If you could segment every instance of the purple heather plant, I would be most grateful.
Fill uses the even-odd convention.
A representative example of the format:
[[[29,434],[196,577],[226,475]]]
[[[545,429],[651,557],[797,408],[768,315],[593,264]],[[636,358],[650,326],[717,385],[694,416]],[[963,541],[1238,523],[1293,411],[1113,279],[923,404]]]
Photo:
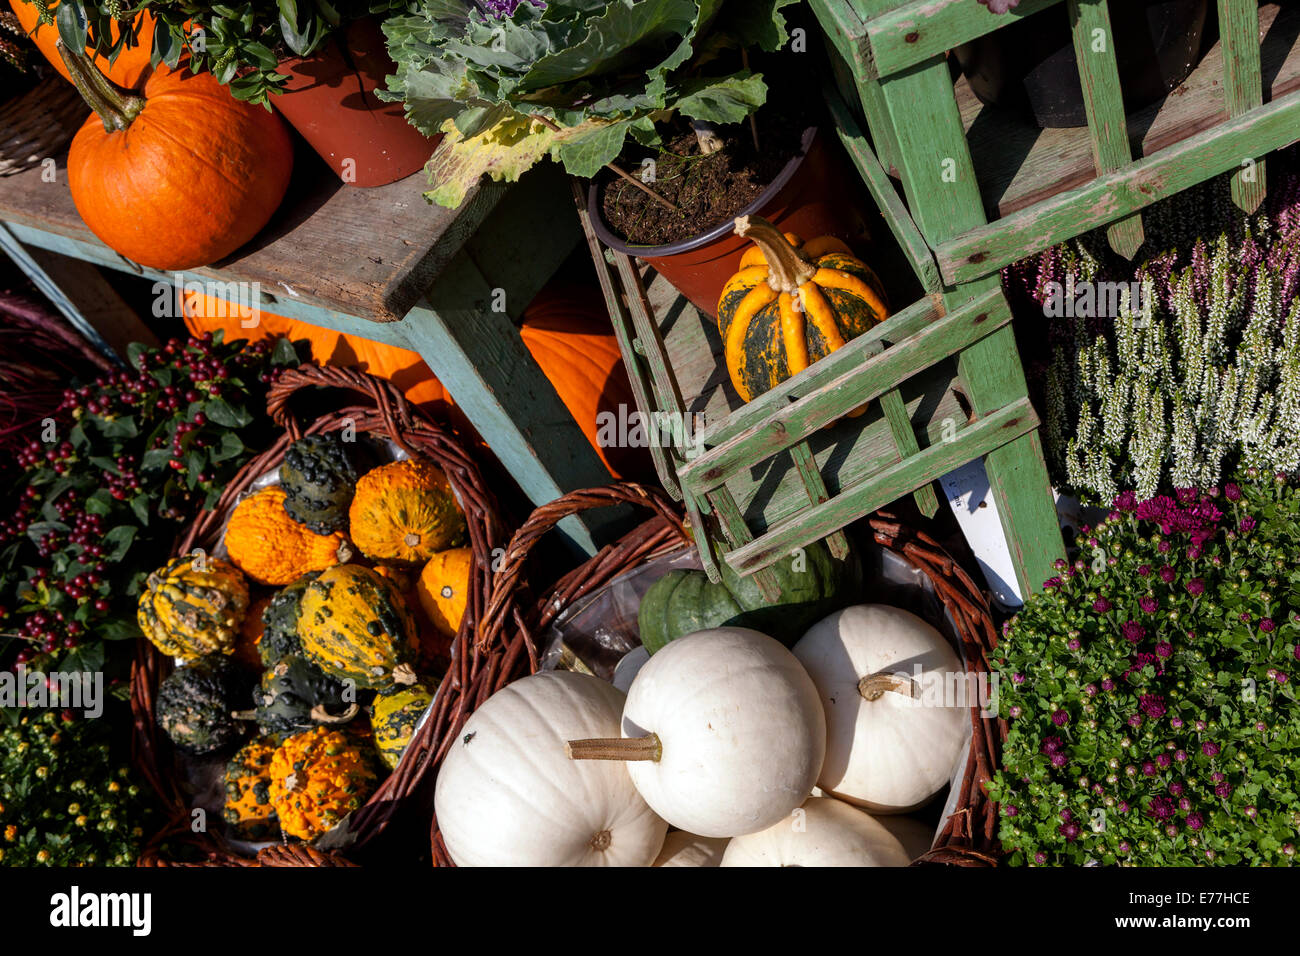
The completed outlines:
[[[1175,486],[1219,486],[1222,475],[1251,465],[1291,471],[1300,468],[1300,199],[1300,173],[1286,171],[1271,183],[1267,209],[1248,218],[1231,204],[1226,180],[1217,179],[1144,210],[1146,257],[1132,263],[1111,251],[1102,229],[1007,267],[1002,278],[1015,312],[1029,379],[1042,392],[1032,396],[1043,414],[1045,451],[1054,483],[1094,505],[1109,502],[1120,512],[1132,508],[1134,499],[1114,497],[1123,489],[1133,489],[1158,512],[1169,499],[1153,497]],[[1102,300],[1102,289],[1143,290],[1141,306]],[[1279,164],[1283,170],[1296,170],[1294,149]],[[1186,521],[1214,521],[1213,516],[1183,513]],[[1195,536],[1184,545],[1200,546]]]
[[[1001,815],[1000,840],[1013,865],[1294,865],[1300,825],[1300,710],[1292,677],[1300,660],[1300,575],[1293,562],[1300,545],[1300,483],[1244,473],[1233,484],[1142,500],[1116,498],[1113,515],[1087,533],[1118,563],[1089,565],[1054,588],[1033,596],[1007,629],[998,648],[998,670],[1004,679],[999,708],[1010,724],[1000,771],[988,789],[998,804],[1017,808]],[[1229,534],[1248,516],[1257,523],[1249,536]],[[1171,575],[1141,576],[1141,565],[1170,569]],[[1187,554],[1192,538],[1199,540],[1199,557]],[[1159,607],[1154,613],[1138,610],[1145,599]],[[1107,595],[1106,611],[1094,607],[1100,593]]]

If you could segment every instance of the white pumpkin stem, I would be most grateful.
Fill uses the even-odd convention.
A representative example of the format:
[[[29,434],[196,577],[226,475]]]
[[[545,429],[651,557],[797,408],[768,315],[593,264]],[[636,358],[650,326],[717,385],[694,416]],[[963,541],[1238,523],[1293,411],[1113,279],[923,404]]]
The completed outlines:
[[[879,699],[886,693],[896,693],[909,698],[915,697],[914,682],[909,678],[895,674],[879,673],[864,677],[859,681],[858,688],[860,695],[868,701],[874,701]]]
[[[800,254],[779,229],[769,221],[757,215],[736,217],[733,230],[737,236],[750,239],[763,253],[769,272],[767,283],[776,292],[793,293],[817,273],[818,267]]]
[[[567,741],[566,752],[570,759],[581,760],[658,761],[662,758],[662,744],[657,735],[653,733],[643,737],[631,738],[596,738]]]
[[[311,708],[310,715],[311,719],[317,723],[324,724],[340,724],[348,722],[356,716],[359,711],[359,705],[352,702],[341,715],[331,715],[325,708],[323,704],[318,703]]]

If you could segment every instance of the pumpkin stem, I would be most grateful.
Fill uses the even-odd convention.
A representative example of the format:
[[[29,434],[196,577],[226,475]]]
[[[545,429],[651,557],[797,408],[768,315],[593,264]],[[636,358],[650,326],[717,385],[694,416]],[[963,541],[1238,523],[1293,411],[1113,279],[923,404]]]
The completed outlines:
[[[73,83],[85,101],[101,119],[108,133],[126,130],[147,104],[144,98],[133,94],[111,82],[90,60],[83,51],[70,49],[59,39],[56,47],[68,70]]]
[[[662,758],[662,744],[657,735],[653,733],[643,737],[633,738],[599,738],[575,740],[566,742],[566,753],[570,759],[583,760],[658,761]]]
[[[762,251],[769,270],[768,285],[777,292],[792,293],[817,273],[817,266],[802,256],[775,225],[760,216],[750,215],[735,218],[734,233],[743,238],[749,238]]]
[[[313,706],[310,712],[311,719],[320,724],[341,724],[350,721],[359,712],[359,706],[354,702],[340,715],[332,715],[326,710],[324,705],[319,703]]]
[[[879,673],[863,677],[859,682],[858,689],[861,696],[868,701],[874,701],[879,699],[886,693],[895,693],[911,698],[915,697],[915,690],[914,683],[911,679],[900,675]]]
[[[402,685],[407,685],[414,684],[418,678],[416,673],[412,667],[406,663],[402,663],[393,669],[392,676],[395,683]]]

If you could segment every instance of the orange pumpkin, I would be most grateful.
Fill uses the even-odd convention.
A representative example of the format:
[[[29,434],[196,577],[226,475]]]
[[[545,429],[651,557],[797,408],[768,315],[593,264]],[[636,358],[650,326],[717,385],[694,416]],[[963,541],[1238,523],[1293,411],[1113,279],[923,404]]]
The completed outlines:
[[[111,65],[106,57],[98,56],[88,47],[86,53],[112,82],[129,89],[136,87],[150,67],[154,21],[149,12],[141,12],[137,46],[122,49]],[[71,80],[70,74],[56,48],[58,33],[56,25],[52,23],[41,26],[30,38],[39,51],[65,79]],[[29,34],[36,29],[40,14],[36,7],[26,0],[8,0],[20,24]],[[120,28],[114,25],[111,29],[111,38],[114,43],[120,34]]]
[[[457,633],[466,610],[474,560],[472,548],[463,547],[436,552],[423,568],[415,587],[418,601],[435,630],[449,642]]]
[[[613,476],[619,478],[645,477],[652,473],[647,451],[641,448],[601,448],[598,443],[597,413],[605,411],[617,417],[620,403],[630,412],[636,407],[617,344],[600,299],[587,289],[548,287],[526,308],[520,333],[528,349]],[[197,335],[222,328],[227,340],[286,336],[292,340],[308,339],[314,362],[356,368],[387,379],[403,391],[408,399],[438,417],[448,417],[460,431],[472,431],[447,392],[416,352],[389,346],[261,311],[255,328],[241,328],[240,317],[222,301],[187,288],[182,306],[189,330]]]
[[[170,271],[203,266],[231,254],[249,240],[269,221],[287,190],[292,166],[293,146],[282,120],[266,109],[236,100],[210,73],[191,74],[162,67],[150,74],[139,97],[110,85],[83,54],[61,48],[82,94],[95,111],[74,137],[68,158],[68,183],[77,209],[90,230],[117,253],[144,266]]]

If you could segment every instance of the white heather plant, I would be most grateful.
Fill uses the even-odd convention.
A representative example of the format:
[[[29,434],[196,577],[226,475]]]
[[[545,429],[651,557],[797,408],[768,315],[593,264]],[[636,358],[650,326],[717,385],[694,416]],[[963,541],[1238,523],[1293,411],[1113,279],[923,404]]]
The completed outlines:
[[[1300,268],[1300,232],[1295,209],[1287,206],[1275,222],[1263,216],[1235,224],[1211,242],[1188,241],[1178,206],[1151,217],[1147,234],[1173,235],[1178,249],[1192,249],[1189,261],[1172,252],[1152,258],[1127,275],[1117,274],[1114,260],[1092,235],[1009,269],[1007,279],[1022,281],[1038,306],[1047,301],[1051,281],[1078,288],[1112,279],[1151,281],[1147,315],[1125,294],[1118,315],[1049,319],[1050,361],[1042,372],[1046,448],[1054,479],[1090,501],[1108,501],[1122,488],[1134,488],[1143,498],[1171,488],[1213,485],[1236,466],[1289,471],[1300,466],[1300,304],[1296,294]]]

